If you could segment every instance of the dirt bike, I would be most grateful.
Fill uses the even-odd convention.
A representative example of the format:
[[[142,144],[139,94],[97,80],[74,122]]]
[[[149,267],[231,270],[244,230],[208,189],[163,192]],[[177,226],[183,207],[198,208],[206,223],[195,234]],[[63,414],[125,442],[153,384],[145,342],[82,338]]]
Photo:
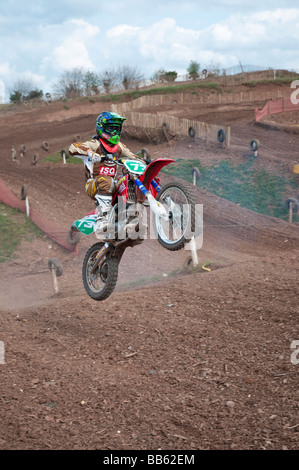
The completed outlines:
[[[73,222],[68,236],[69,243],[74,244],[78,243],[81,233],[85,235],[95,234],[97,238],[103,240],[92,245],[88,250],[83,261],[82,274],[83,283],[87,293],[92,299],[100,301],[105,299],[111,295],[117,283],[119,263],[126,248],[142,243],[148,225],[144,220],[144,209],[149,206],[153,219],[154,234],[161,245],[168,250],[174,251],[182,248],[193,236],[195,229],[195,206],[194,195],[187,185],[179,181],[172,182],[161,188],[161,180],[157,177],[160,171],[164,166],[174,163],[174,159],[160,158],[145,164],[141,161],[128,159],[115,161],[122,170],[121,174],[115,178],[116,188],[113,196],[111,209],[108,218],[107,231],[98,231],[98,224],[97,209],[80,219]]]

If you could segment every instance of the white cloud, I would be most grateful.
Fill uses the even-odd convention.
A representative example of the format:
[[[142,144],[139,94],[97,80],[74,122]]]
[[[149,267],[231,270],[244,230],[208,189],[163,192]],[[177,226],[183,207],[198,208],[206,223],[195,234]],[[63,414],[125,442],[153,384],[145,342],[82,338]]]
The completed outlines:
[[[228,25],[218,24],[217,24],[212,27],[212,33],[214,41],[220,45],[224,46],[231,42],[233,38],[233,34],[231,30]]]
[[[94,68],[92,61],[90,60],[89,53],[86,47],[83,43],[79,41],[74,38],[70,37],[64,39],[61,45],[57,46],[53,51],[49,57],[42,64],[49,66],[49,63],[51,63],[53,68],[57,70],[62,70],[75,68],[80,67],[88,69]]]
[[[280,23],[292,22],[296,18],[298,18],[298,14],[299,14],[298,8],[283,8],[285,9],[280,8],[279,9],[273,10],[269,10],[258,12],[253,15],[252,15],[257,21],[261,21],[269,24],[276,25]]]
[[[52,38],[52,49],[48,53],[41,61],[40,66],[40,70],[44,73],[50,70],[54,76],[56,73],[56,79],[65,70],[76,68],[82,68],[88,70],[95,69],[95,65],[92,59],[89,49],[92,40],[98,35],[100,31],[99,27],[93,25],[83,20],[75,20],[65,21],[62,25],[47,26],[42,32],[43,38],[48,37]]]
[[[234,14],[221,21],[202,29],[182,28],[174,18],[164,18],[154,24],[141,28],[133,28],[129,25],[116,26],[106,34],[109,38],[113,37],[115,49],[119,44],[125,44],[127,53],[129,58],[129,50],[133,48],[135,57],[141,61],[148,72],[162,67],[182,72],[188,67],[190,60],[198,60],[203,67],[213,60],[223,67],[235,66],[241,59],[243,64],[260,65],[266,67],[285,67],[283,60],[293,48],[297,46],[294,39],[298,33],[296,27],[299,16],[299,9],[279,9],[247,14]],[[292,68],[298,67],[298,55],[293,58]],[[120,57],[115,55],[116,61]],[[124,49],[121,54],[125,54]]]
[[[8,77],[11,74],[12,70],[10,65],[8,61],[7,61],[3,63],[0,63],[0,76],[4,78]]]
[[[116,38],[120,36],[131,37],[133,37],[141,31],[141,27],[135,27],[125,24],[121,24],[112,28],[107,31],[106,36],[109,38]]]
[[[99,71],[122,65],[131,65],[139,68],[147,79],[158,69],[176,70],[180,74],[185,74],[191,60],[197,60],[204,69],[211,61],[223,67],[230,67],[238,64],[239,60],[244,64],[295,69],[299,67],[298,43],[299,39],[299,11],[297,0],[287,0],[282,8],[280,0],[209,0],[187,0],[183,2],[179,0],[130,0],[126,3],[120,0],[110,3],[75,0],[36,0],[33,4],[30,0],[0,2],[0,78],[8,85],[20,78],[25,72],[38,81],[38,87],[48,91],[64,70],[79,67]]]
[[[157,69],[163,67],[169,70],[175,70],[179,73],[184,74],[191,60],[197,60],[204,68],[211,62],[216,62],[223,67],[229,67],[236,64],[241,60],[245,64],[268,66],[278,66],[282,62],[284,43],[293,33],[299,12],[299,8],[291,11],[284,11],[284,15],[275,11],[271,11],[247,15],[238,13],[205,28],[200,29],[184,28],[178,25],[178,21],[173,18],[164,18],[146,27],[140,28],[127,24],[118,25],[107,31],[107,36],[112,43],[115,61],[122,60],[135,60],[135,63],[142,63],[147,78]],[[282,44],[281,35],[282,26],[284,31]]]
[[[148,78],[156,70],[161,67],[174,69],[181,68],[186,68],[186,60],[190,61],[196,52],[196,45],[201,35],[200,31],[190,29],[186,29],[178,26],[174,18],[164,18],[159,21],[147,27],[140,28],[136,27],[133,28],[129,25],[119,25],[107,31],[107,37],[113,40],[114,50],[118,50],[118,45],[122,47],[119,55],[115,55],[118,61],[122,54],[122,60],[134,61],[138,64],[142,63],[143,68]]]

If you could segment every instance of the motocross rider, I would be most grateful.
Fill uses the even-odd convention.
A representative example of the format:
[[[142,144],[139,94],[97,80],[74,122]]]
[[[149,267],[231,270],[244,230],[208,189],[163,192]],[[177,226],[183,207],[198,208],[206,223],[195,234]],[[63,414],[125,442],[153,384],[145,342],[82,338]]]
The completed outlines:
[[[130,151],[120,140],[122,129],[122,125],[126,118],[112,112],[103,112],[96,118],[96,130],[97,134],[89,141],[70,144],[69,154],[83,160],[85,169],[85,190],[88,196],[96,202],[98,218],[103,225],[107,222],[112,200],[112,195],[115,189],[115,178],[117,166],[115,160],[126,158],[144,161]]]

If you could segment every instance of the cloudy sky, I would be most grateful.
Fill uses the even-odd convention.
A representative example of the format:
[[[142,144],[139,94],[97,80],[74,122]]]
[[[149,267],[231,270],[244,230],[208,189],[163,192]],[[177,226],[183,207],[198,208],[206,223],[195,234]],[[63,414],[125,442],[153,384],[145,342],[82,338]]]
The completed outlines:
[[[299,70],[299,7],[298,0],[209,0],[9,0],[0,0],[0,80],[5,84],[6,100],[9,96],[8,88],[21,79],[30,77],[44,93],[53,91],[53,85],[65,70],[80,67],[97,72],[128,65],[136,68],[148,79],[159,69],[174,70],[181,75],[185,75],[191,60],[199,62],[202,69],[213,63],[227,69],[238,64]]]

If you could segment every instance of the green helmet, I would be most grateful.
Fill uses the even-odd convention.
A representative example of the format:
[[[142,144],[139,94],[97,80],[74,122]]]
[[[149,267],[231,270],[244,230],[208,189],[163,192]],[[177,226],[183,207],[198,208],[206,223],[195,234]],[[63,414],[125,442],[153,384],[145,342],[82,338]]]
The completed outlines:
[[[97,117],[96,124],[96,128],[97,134],[104,145],[107,144],[111,146],[115,146],[119,144],[122,129],[122,125],[126,118],[123,117],[115,113],[111,112],[103,112]]]

